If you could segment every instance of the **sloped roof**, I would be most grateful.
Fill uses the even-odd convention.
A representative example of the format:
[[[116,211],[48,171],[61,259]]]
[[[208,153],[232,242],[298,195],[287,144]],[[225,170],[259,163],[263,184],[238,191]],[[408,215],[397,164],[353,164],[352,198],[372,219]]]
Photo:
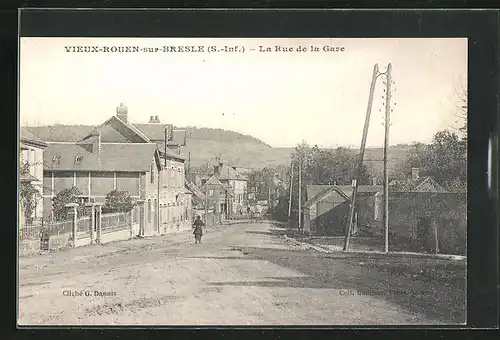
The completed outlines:
[[[433,192],[445,192],[446,190],[431,176],[425,176],[417,179],[404,181],[396,181],[392,183],[391,188],[392,191],[415,192],[426,192],[429,191],[424,189],[424,185],[429,185],[434,188]]]
[[[25,173],[20,175],[20,182],[31,182],[40,181],[37,178],[32,175],[28,173]]]
[[[168,125],[167,124],[153,123],[149,123],[145,124],[133,124],[135,127],[149,137],[150,140],[157,141],[163,141],[165,137],[165,129]],[[171,141],[167,141],[167,145],[178,145],[182,146],[186,144],[187,133],[186,129],[174,128]]]
[[[205,184],[203,187],[203,188],[207,186],[208,185],[219,185],[223,187],[228,193],[232,194],[231,186],[225,185],[219,181],[219,180],[215,175],[211,177],[210,178]]]
[[[307,185],[306,188],[306,196],[307,200],[311,200],[313,198],[321,192],[331,187],[330,185]]]
[[[325,194],[330,190],[336,189],[338,193],[344,196],[348,199],[350,199],[352,195],[353,189],[351,185],[306,185],[306,192],[307,197],[306,205],[311,204],[321,196]],[[383,192],[383,185],[358,185],[358,194],[374,194],[378,192]]]
[[[20,130],[20,141],[26,143],[30,144],[34,144],[41,147],[45,147],[49,146],[30,130],[26,127],[21,127]]]
[[[166,153],[162,150],[157,151],[159,152],[161,159],[164,159],[164,154],[168,155],[167,156],[167,158],[173,158],[177,160],[185,161],[185,157],[179,154],[177,154],[169,150],[168,149]]]
[[[185,187],[189,189],[192,193],[200,199],[203,200],[205,199],[205,196],[201,189],[196,186],[195,184],[190,181],[185,181]]]
[[[306,190],[309,189],[308,193],[316,193],[310,199],[308,195],[308,200],[304,203],[305,207],[308,207],[324,197],[324,196],[330,194],[328,193],[333,192],[337,195],[336,196],[342,199],[342,201],[349,200],[350,200],[350,196],[349,198],[342,190],[337,187],[339,186],[325,185],[323,185],[319,186],[314,186],[315,188],[307,188],[312,186],[306,186]],[[322,187],[321,188],[317,188],[318,187]]]
[[[85,146],[74,143],[50,143],[44,153],[44,170],[92,171],[130,171],[139,172],[148,171],[155,154],[156,146],[154,143],[102,143],[100,155],[91,153]],[[80,155],[83,156],[80,163],[75,163],[75,158]],[[59,161],[54,163],[54,156],[59,156]]]
[[[107,124],[107,123],[113,120],[114,120],[121,123],[124,127],[125,126],[134,133],[141,138],[146,142],[151,142],[151,140],[142,132],[136,127],[132,124],[124,121],[119,118],[116,116],[111,116],[108,120],[101,125],[102,126],[108,125]]]
[[[384,189],[383,185],[358,185],[358,194],[374,194],[378,192],[383,192]],[[352,195],[353,189],[352,185],[338,185],[340,186],[336,186],[349,197],[353,196]]]
[[[40,140],[51,142],[76,142],[84,139],[96,128],[95,126],[81,125],[55,125],[51,126],[32,127],[32,133],[36,135]],[[142,138],[146,137],[150,140],[163,140],[164,127],[162,128],[163,124],[141,124],[125,123],[115,116],[111,116],[115,119],[126,125],[131,130]],[[185,129],[174,129],[173,136],[173,141],[167,142],[168,145],[184,145],[187,134]],[[148,125],[160,125],[160,127],[156,126],[150,129],[146,127]],[[103,137],[106,136],[109,131],[101,131]],[[162,137],[158,139],[158,131],[161,130]],[[104,123],[98,127],[100,127],[110,120],[111,118]],[[104,138],[103,141],[107,141]]]
[[[226,165],[223,165],[220,169],[220,173],[217,177],[221,180],[238,180],[247,181],[246,177],[242,175],[231,167]]]
[[[214,185],[220,185],[224,187],[223,185],[216,176],[211,176],[207,181],[205,184],[206,186],[207,184]]]

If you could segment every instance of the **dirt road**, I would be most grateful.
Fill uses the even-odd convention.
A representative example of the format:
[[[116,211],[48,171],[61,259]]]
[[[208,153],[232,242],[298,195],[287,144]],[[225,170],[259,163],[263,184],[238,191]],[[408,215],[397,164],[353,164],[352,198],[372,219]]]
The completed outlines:
[[[279,229],[268,223],[227,225],[208,228],[201,245],[194,245],[194,236],[188,233],[145,239],[138,239],[105,245],[81,248],[20,260],[19,317],[20,325],[226,325],[269,325],[436,324],[464,322],[465,296],[456,287],[434,280],[420,279],[414,275],[396,275],[374,265],[374,260],[360,259],[349,254],[325,254],[309,250],[298,249],[279,236]],[[458,288],[466,283],[459,281]]]

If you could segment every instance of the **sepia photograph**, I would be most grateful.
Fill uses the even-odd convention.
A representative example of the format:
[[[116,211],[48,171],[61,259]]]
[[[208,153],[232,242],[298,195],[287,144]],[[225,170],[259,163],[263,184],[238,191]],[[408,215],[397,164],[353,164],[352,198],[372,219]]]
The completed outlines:
[[[88,38],[22,37],[19,42],[18,173],[18,258],[17,322],[19,326],[306,326],[465,325],[467,320],[467,38]]]

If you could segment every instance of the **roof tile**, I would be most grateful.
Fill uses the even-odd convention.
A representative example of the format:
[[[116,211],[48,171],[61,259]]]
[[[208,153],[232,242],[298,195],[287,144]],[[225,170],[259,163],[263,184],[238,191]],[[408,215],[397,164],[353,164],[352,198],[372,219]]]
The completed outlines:
[[[148,171],[150,164],[152,163],[156,146],[154,143],[102,143],[100,155],[92,154],[84,145],[80,145],[75,143],[50,143],[44,154],[44,170],[92,171]],[[83,156],[80,163],[75,162],[76,156]],[[58,161],[54,161],[55,156],[59,156]]]

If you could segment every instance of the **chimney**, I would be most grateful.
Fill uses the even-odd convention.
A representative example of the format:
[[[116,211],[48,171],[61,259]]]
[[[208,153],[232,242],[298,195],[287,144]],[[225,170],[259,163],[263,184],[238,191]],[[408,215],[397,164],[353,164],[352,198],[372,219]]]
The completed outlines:
[[[218,164],[214,166],[214,175],[217,177],[221,176],[220,175],[221,170],[222,166],[222,163],[218,163]]]
[[[118,106],[116,110],[117,112],[117,117],[121,120],[126,123],[128,122],[128,109],[122,102],[119,107]]]
[[[155,123],[160,123],[159,118],[159,117],[157,114],[155,117]]]
[[[412,168],[411,171],[411,178],[412,180],[416,180],[419,179],[419,168]]]
[[[150,116],[150,119],[148,123],[155,123],[154,118],[154,116]]]
[[[101,147],[101,136],[99,132],[100,131],[94,130],[92,133],[91,137],[92,153],[98,155],[100,155]]]
[[[377,179],[378,178],[374,177],[372,179],[372,185],[375,186],[377,185]]]

